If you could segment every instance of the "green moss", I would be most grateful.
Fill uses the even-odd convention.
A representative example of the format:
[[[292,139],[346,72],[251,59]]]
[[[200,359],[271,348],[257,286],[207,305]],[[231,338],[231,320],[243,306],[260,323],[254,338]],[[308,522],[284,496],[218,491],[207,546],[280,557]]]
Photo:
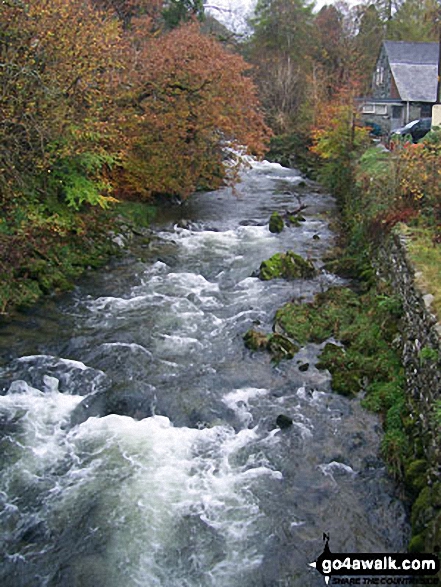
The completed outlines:
[[[268,341],[267,348],[272,355],[274,359],[278,361],[282,359],[292,359],[299,350],[299,346],[294,343],[285,336],[278,334],[273,334],[269,336]]]
[[[259,278],[262,280],[269,280],[279,278],[289,279],[287,280],[302,278],[312,278],[317,273],[311,261],[303,259],[301,256],[291,251],[287,251],[286,253],[277,253],[267,260],[262,262],[259,271]]]
[[[248,330],[243,337],[245,345],[248,349],[255,351],[266,350],[268,345],[268,335],[264,334],[253,329]]]
[[[416,460],[409,459],[405,464],[405,474],[404,478],[406,486],[410,494],[416,497],[427,484],[428,462],[424,459],[414,459]]]
[[[284,227],[284,221],[281,215],[277,212],[273,212],[270,218],[269,223],[269,231],[272,233],[279,233],[283,231]]]
[[[413,536],[410,541],[407,549],[409,553],[424,553],[425,551],[425,537],[424,533]]]
[[[411,518],[412,532],[414,536],[422,533],[427,529],[428,522],[432,519],[434,514],[431,497],[432,492],[430,487],[426,485],[419,494],[412,507]]]
[[[288,218],[290,225],[290,226],[297,227],[301,226],[301,221],[298,216],[290,215]]]
[[[334,391],[343,395],[350,396],[354,395],[359,392],[362,386],[362,375],[357,364],[352,362],[348,357],[346,352],[343,348],[332,343],[327,343],[322,352],[319,361],[315,366],[319,369],[326,369],[332,374],[332,387]]]
[[[326,292],[316,295],[314,301],[309,304],[303,304],[289,303],[279,309],[276,315],[276,322],[289,336],[303,345],[309,342],[321,343],[331,337],[339,334],[342,325],[349,327],[358,308],[360,304],[358,296],[348,288],[332,288]]]
[[[245,346],[251,350],[256,351],[269,351],[275,361],[279,361],[283,359],[292,359],[299,349],[299,347],[285,336],[276,333],[272,334],[265,334],[252,329],[250,329],[243,337]]]

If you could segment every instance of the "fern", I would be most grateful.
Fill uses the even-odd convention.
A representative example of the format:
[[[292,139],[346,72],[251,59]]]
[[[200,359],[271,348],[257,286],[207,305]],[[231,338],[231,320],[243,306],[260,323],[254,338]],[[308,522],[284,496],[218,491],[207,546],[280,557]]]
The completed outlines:
[[[51,177],[51,185],[64,199],[69,207],[78,211],[83,204],[88,204],[92,206],[98,205],[103,208],[108,208],[111,203],[118,201],[109,195],[111,191],[111,184],[103,179],[102,174],[104,168],[111,168],[115,163],[115,158],[104,153],[85,152],[74,157],[61,159],[54,165]]]

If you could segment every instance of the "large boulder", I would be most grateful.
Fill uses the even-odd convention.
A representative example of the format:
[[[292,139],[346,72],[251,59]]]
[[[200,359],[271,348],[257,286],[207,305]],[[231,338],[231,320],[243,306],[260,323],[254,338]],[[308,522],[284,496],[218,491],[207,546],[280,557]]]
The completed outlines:
[[[284,227],[284,221],[281,215],[277,212],[273,212],[270,218],[269,223],[269,231],[272,233],[279,233],[283,231]]]
[[[305,259],[292,251],[288,251],[285,253],[278,253],[274,255],[269,259],[261,263],[258,276],[262,280],[269,280],[277,278],[282,278],[290,280],[295,279],[302,278],[306,279],[314,277],[316,273],[315,267],[311,261]]]

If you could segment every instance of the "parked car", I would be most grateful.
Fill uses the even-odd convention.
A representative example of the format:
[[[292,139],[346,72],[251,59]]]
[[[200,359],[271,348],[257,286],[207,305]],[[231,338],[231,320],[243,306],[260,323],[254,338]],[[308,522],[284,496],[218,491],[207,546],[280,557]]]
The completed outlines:
[[[392,139],[402,137],[409,135],[415,143],[426,135],[431,129],[432,119],[430,118],[422,118],[410,122],[403,127],[396,129],[391,132],[390,138]]]

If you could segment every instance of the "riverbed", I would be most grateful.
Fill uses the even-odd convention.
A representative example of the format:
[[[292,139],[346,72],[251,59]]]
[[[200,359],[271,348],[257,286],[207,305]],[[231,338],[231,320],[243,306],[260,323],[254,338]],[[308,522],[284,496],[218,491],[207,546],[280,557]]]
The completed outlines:
[[[83,279],[72,293],[48,299],[3,328],[1,340],[0,453],[1,586],[14,587],[320,587],[325,581],[310,565],[323,551],[323,533],[329,534],[331,551],[340,552],[396,552],[405,550],[409,532],[405,509],[379,455],[382,430],[378,418],[362,409],[359,402],[332,393],[329,374],[314,367],[323,345],[306,345],[292,360],[274,363],[269,355],[245,349],[242,336],[251,327],[270,332],[277,307],[290,300],[309,302],[316,293],[345,282],[324,270],[323,258],[335,243],[330,221],[336,209],[332,197],[294,170],[266,162],[252,162],[237,188],[195,195],[183,204],[162,210],[148,241]],[[318,273],[313,279],[260,281],[255,275],[262,260],[289,249],[313,261]],[[271,213],[301,207],[305,221],[274,235],[267,228]],[[282,413],[294,423],[282,431],[275,422]]]

